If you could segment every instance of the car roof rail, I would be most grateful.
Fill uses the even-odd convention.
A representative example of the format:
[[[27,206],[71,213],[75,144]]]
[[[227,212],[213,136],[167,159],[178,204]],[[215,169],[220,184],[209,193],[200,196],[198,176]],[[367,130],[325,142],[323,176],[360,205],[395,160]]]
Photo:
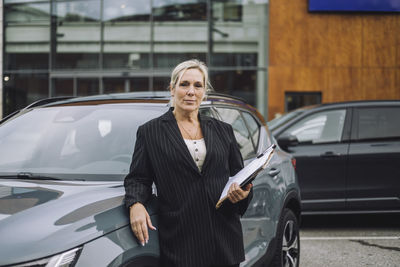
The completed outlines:
[[[24,109],[27,109],[44,105],[55,102],[70,99],[75,97],[72,96],[65,96],[61,97],[55,97],[43,99],[36,101],[25,107]]]
[[[16,114],[20,112],[20,110],[17,110],[0,119],[0,124],[1,124],[6,121],[10,118],[12,117]]]
[[[240,97],[227,94],[215,92],[211,92],[206,95],[211,96],[222,97],[234,99],[247,103],[246,100]]]
[[[74,97],[68,96],[70,97],[64,96],[66,97],[57,97],[42,99],[34,102],[23,108],[16,110],[13,112],[2,118],[0,118],[0,124],[1,124],[21,111],[24,110],[31,108],[40,106],[55,102],[69,99]]]
[[[115,99],[144,99],[142,100],[151,99],[166,99],[166,100],[170,98],[170,91],[144,91],[142,92],[118,93],[111,94],[107,94],[92,96],[86,96],[82,97],[70,96],[55,97],[43,99],[37,101],[32,103],[24,108],[22,109],[27,109],[36,107],[43,106],[57,102],[61,102],[70,100],[74,102],[78,102],[91,100],[95,100],[110,99],[108,98]],[[215,92],[211,92],[207,94],[210,97],[215,97],[220,99],[224,101],[230,101],[235,100],[239,101],[243,103],[248,103],[242,98],[222,93]]]
[[[396,99],[378,99],[376,100],[357,100],[343,101],[324,103],[320,104],[320,106],[328,107],[329,106],[337,105],[356,104],[370,104],[389,103],[400,103],[400,100]]]
[[[117,98],[122,96],[124,98],[146,99],[151,98],[170,98],[170,91],[139,91],[137,92],[119,93],[107,94],[107,96],[114,97],[116,97]]]

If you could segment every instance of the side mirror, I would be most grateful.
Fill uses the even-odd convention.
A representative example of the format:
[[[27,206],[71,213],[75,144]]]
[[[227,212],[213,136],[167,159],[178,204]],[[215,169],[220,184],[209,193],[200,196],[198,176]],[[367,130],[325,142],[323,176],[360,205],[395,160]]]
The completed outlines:
[[[293,135],[282,135],[284,136],[280,136],[277,140],[278,143],[281,148],[286,150],[289,146],[295,146],[299,144],[297,137]]]

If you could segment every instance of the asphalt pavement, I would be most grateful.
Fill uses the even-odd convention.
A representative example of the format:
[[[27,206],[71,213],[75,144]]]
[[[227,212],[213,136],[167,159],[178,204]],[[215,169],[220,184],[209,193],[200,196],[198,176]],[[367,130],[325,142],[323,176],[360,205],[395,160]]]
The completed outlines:
[[[303,216],[300,233],[301,246],[300,251],[301,252],[300,263],[300,267],[342,267],[381,266],[400,267],[400,214],[375,214],[373,215],[345,215]]]

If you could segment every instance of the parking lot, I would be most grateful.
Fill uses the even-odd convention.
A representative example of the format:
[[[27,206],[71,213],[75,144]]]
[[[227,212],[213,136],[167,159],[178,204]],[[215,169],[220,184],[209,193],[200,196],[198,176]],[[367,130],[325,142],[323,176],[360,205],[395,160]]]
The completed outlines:
[[[303,216],[301,228],[301,249],[300,266],[304,267],[323,266],[339,267],[340,266],[400,266],[400,214],[376,214],[374,215],[335,215],[313,216]]]

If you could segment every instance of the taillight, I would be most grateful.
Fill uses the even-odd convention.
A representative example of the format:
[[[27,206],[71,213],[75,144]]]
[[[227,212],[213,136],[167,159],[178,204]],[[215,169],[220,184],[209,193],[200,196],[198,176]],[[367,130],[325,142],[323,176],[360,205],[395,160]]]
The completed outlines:
[[[296,159],[294,158],[292,158],[291,161],[294,168],[295,170],[296,168]]]

